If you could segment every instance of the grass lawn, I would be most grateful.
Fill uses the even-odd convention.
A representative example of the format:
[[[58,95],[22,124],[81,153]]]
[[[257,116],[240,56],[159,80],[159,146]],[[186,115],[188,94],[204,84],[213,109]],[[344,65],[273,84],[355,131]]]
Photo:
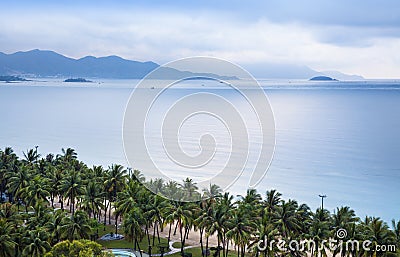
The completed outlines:
[[[192,248],[185,250],[185,252],[190,253],[192,253],[192,257],[202,257],[201,250],[201,248],[199,247],[194,247],[196,248]],[[237,252],[229,250],[228,257],[237,257]],[[181,257],[181,253],[180,252],[170,255],[167,256],[169,257]],[[212,257],[214,253],[214,251],[210,251],[210,256],[208,257]],[[221,251],[221,255],[222,257],[222,253]]]
[[[181,246],[181,242],[176,242],[171,245],[175,248],[180,248]],[[184,246],[187,247],[185,246],[190,246],[190,244],[185,243]]]
[[[96,241],[104,247],[105,247],[109,249],[114,248],[133,248],[133,242],[131,242],[127,239],[125,238],[121,240],[104,241],[102,240],[98,240]],[[107,225],[105,231],[103,231],[103,228],[99,229],[99,235],[100,237],[106,234],[111,233],[115,233],[115,226],[113,225]],[[144,237],[140,243],[139,241],[140,249],[143,250],[144,252],[148,252],[148,241],[147,237]],[[152,253],[160,253],[158,246],[159,245],[157,237],[155,239],[155,244],[152,248]],[[160,244],[166,246],[167,244],[167,239],[160,237]],[[153,239],[152,235],[150,238],[150,242],[152,243],[152,237]],[[118,233],[124,234],[123,233],[123,232],[119,230]]]

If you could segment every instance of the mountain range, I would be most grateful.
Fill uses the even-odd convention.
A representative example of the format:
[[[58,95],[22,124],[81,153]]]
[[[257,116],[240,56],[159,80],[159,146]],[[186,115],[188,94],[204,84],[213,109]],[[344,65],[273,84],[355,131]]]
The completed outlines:
[[[78,59],[69,58],[53,51],[41,50],[36,49],[30,51],[7,54],[0,52],[0,75],[13,75],[32,78],[33,77],[73,77],[106,78],[140,79],[153,70],[160,66],[152,61],[142,62],[124,59],[118,56],[96,57],[92,56],[88,56]],[[275,78],[298,79],[307,79],[313,76],[320,75],[324,75],[331,76],[340,80],[358,80],[363,78],[359,76],[349,75],[334,71],[326,72],[319,72],[311,69],[305,66],[267,64],[251,67],[246,67],[256,78]],[[163,68],[163,78],[172,79],[180,77],[183,74],[187,76],[203,76],[208,74],[193,73],[186,71],[181,71],[169,68]],[[233,78],[218,74],[221,79],[226,79]]]

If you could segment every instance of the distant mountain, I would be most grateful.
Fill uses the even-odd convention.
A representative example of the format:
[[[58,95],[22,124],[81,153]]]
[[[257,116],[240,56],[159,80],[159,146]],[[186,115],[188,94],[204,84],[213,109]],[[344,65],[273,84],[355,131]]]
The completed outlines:
[[[255,78],[266,79],[308,79],[318,74],[318,72],[313,70],[306,66],[296,65],[291,64],[273,63],[259,63],[255,64],[250,64],[242,66],[249,71]]]
[[[148,73],[158,67],[158,64],[151,62],[141,62],[126,60],[116,56],[112,56],[96,58],[97,57],[89,56],[79,59],[75,59],[69,58],[52,51],[33,50],[26,52],[18,52],[11,54],[0,54],[0,74],[13,75],[18,75],[42,77],[90,77],[113,78],[142,78]]]
[[[28,80],[15,76],[6,75],[4,76],[0,76],[0,81],[5,82],[13,82],[26,81]]]
[[[336,71],[321,71],[323,72],[319,72],[323,75],[335,78],[336,79],[342,81],[354,81],[363,80],[365,79],[361,76],[357,75],[350,75],[346,74]]]
[[[142,62],[127,60],[117,56],[98,57],[88,56],[79,59],[75,59],[67,57],[52,51],[36,50],[24,52],[18,52],[11,54],[5,54],[0,52],[0,75],[13,75],[29,77],[67,77],[71,78],[76,77],[105,78],[141,79],[160,65],[153,62]],[[194,73],[186,71],[180,71],[175,69],[162,67],[160,73],[163,79],[175,79],[183,76],[206,76],[212,74],[206,74]],[[217,75],[216,77],[220,79],[235,79],[235,77],[229,77]]]
[[[129,60],[116,56],[99,57],[87,56],[79,59],[75,59],[67,57],[52,51],[35,50],[24,52],[18,52],[11,54],[0,53],[0,75],[10,75],[28,77],[50,77],[75,78],[79,77],[92,78],[112,78],[135,79],[141,79],[159,66],[156,62],[142,62]],[[325,72],[320,72],[313,70],[306,66],[301,66],[286,64],[278,64],[270,63],[268,64],[259,64],[251,66],[244,66],[257,78],[265,78],[274,79],[278,78],[291,79],[308,79],[315,76],[324,75],[336,78],[340,80],[358,80],[364,78],[357,76],[351,76],[338,72],[331,71]],[[183,75],[188,76],[206,76],[210,74],[193,73],[186,71],[180,71],[175,69],[162,67],[160,71],[163,79],[172,79],[179,78]],[[233,77],[227,77],[219,74],[218,78],[223,79],[236,79]]]
[[[354,75],[349,75],[336,71],[322,71],[322,72],[314,70],[304,65],[299,65],[283,63],[257,63],[259,64],[244,65],[243,67],[249,71],[253,76],[257,78],[274,79],[309,79],[316,76],[328,76],[342,81],[357,80],[363,80],[364,78],[360,76]]]

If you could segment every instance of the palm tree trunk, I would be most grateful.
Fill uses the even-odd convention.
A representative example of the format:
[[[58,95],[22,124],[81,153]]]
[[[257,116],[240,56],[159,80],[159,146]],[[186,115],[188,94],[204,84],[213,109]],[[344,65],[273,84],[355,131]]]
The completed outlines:
[[[153,226],[154,226],[153,229],[153,234],[152,245],[153,247],[155,243],[155,239],[156,235],[155,237],[156,229],[157,222],[155,222]]]
[[[111,209],[112,209],[111,205],[111,201],[109,201],[109,207],[108,211],[109,209],[109,213],[108,222],[110,226],[111,224]]]
[[[51,205],[54,210],[54,196],[52,193],[50,198],[51,202]]]
[[[115,216],[116,214],[115,221],[115,234],[118,234],[118,215],[116,212]]]
[[[186,227],[185,230],[184,234],[183,245],[185,244],[187,237],[188,239],[189,231],[189,227]]]
[[[206,255],[207,257],[209,243],[209,237],[210,236],[206,235]]]
[[[175,227],[173,235],[175,236],[176,234],[177,229],[178,225],[178,222]]]
[[[222,244],[223,250],[222,248],[223,252],[222,250],[223,253],[223,256],[225,256],[225,249],[226,239],[225,232],[222,238]]]
[[[219,252],[220,246],[220,238],[219,231],[217,236],[218,240],[218,243],[217,248],[218,256],[220,256],[220,250]]]
[[[163,223],[158,223],[156,228],[157,232],[157,237],[159,245],[161,243],[160,240],[159,226],[160,226],[162,231],[162,225],[161,224]]]
[[[142,257],[142,252],[140,248],[139,242],[136,240],[137,245],[138,249],[139,252],[141,257]]]
[[[229,240],[227,240],[226,243],[226,252],[225,256],[228,257],[229,245]]]
[[[204,253],[203,242],[202,238],[203,236],[203,230],[205,229],[201,228],[199,229],[200,231],[200,241],[201,249],[202,257],[204,257]]]
[[[132,231],[131,235],[132,233],[132,237],[134,244],[134,248],[133,248],[135,252],[136,250],[136,244],[137,240],[133,229],[131,227],[131,233]]]
[[[167,243],[169,247],[169,245],[171,232],[172,226],[172,221],[169,226],[168,240],[168,242]]]
[[[105,205],[104,216],[104,223],[103,221],[104,227],[104,232],[105,230],[107,216],[107,213],[108,205],[106,201],[106,197],[105,199],[105,203],[104,207]]]
[[[146,228],[145,229],[147,236],[148,241],[148,245],[150,245],[151,244],[149,231],[148,226],[148,222],[146,222]]]
[[[180,220],[178,220],[179,227],[180,233],[181,249],[181,255],[184,256],[184,245],[185,237],[182,233],[182,225]]]

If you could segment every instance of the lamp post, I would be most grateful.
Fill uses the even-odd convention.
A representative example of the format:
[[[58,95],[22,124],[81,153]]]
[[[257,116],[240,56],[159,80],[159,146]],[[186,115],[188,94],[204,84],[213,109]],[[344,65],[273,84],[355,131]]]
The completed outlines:
[[[321,206],[322,206],[321,208],[323,211],[324,207],[324,198],[328,197],[325,195],[319,195],[319,197],[320,197],[322,202]]]
[[[35,160],[37,163],[38,159],[38,147],[40,146],[36,145],[35,148]]]

